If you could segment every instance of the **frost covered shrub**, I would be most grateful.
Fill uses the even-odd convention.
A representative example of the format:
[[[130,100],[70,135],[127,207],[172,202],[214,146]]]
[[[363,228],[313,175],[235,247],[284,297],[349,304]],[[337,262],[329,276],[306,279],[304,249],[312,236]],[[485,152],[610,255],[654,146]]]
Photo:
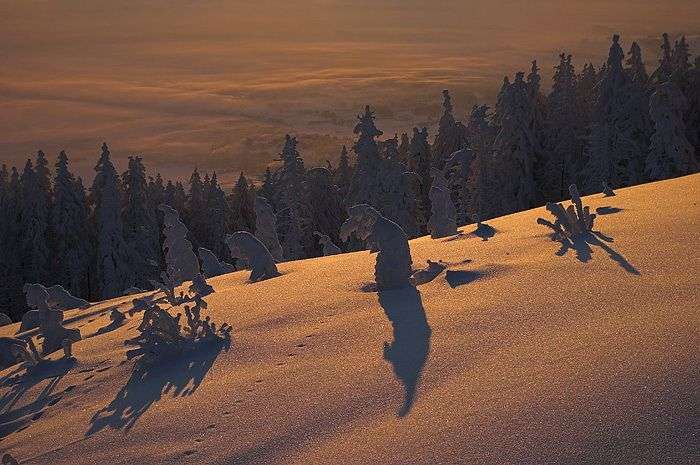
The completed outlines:
[[[602,192],[604,196],[604,197],[608,197],[615,196],[616,195],[612,188],[611,188],[607,182],[603,181],[602,184]]]
[[[556,218],[554,223],[542,218],[537,218],[537,223],[544,225],[552,229],[557,239],[571,239],[591,231],[596,215],[590,213],[590,208],[583,205],[577,189],[575,185],[571,185],[569,189],[572,204],[565,209],[561,204],[548,202],[545,208]]]
[[[185,319],[181,318],[184,314],[180,313],[174,316],[166,309],[162,308],[159,304],[142,299],[133,299],[134,307],[129,311],[132,315],[137,312],[143,312],[143,319],[138,328],[139,335],[126,341],[126,344],[139,346],[126,354],[128,358],[143,356],[150,359],[163,355],[183,352],[192,349],[200,342],[230,342],[231,326],[225,323],[219,327],[211,321],[209,317],[202,318],[201,311],[207,308],[207,303],[203,300],[198,287],[193,285],[190,289],[196,291],[192,296],[188,296],[185,300],[195,303],[191,306],[187,304],[183,305]]]
[[[12,337],[0,337],[0,369],[4,369],[17,363],[21,363],[27,368],[35,366],[43,359],[36,348],[32,339],[25,340]]]

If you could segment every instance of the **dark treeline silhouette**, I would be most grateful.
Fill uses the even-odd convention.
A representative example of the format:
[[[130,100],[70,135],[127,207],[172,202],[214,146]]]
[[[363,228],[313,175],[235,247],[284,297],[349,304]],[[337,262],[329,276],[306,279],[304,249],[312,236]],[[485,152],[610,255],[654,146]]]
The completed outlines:
[[[691,62],[688,46],[683,36],[672,45],[667,34],[663,34],[658,65],[648,74],[639,45],[633,42],[625,55],[617,35],[613,37],[607,60],[597,69],[589,62],[576,72],[570,55],[562,53],[555,68],[550,93],[542,93],[538,64],[533,61],[529,71],[505,77],[493,110],[485,105],[474,105],[464,122],[457,121],[448,91],[443,91],[443,111],[432,145],[426,128],[419,128],[384,140],[369,106],[358,116],[352,153],[342,146],[338,166],[306,168],[295,137],[287,136],[277,162],[269,166],[257,187],[241,173],[233,189],[226,193],[215,174],[193,172],[187,184],[163,180],[159,174],[148,177],[141,157],[129,157],[128,168],[119,176],[105,143],[95,167],[96,176],[88,190],[70,171],[67,153],[59,153],[52,174],[46,156],[41,151],[21,169],[2,167],[0,175],[0,310],[18,321],[26,308],[21,290],[24,283],[61,284],[74,295],[93,301],[113,297],[133,286],[149,290],[163,267],[160,203],[176,208],[188,229],[193,247],[206,247],[221,259],[232,260],[224,243],[225,234],[240,230],[255,232],[255,195],[266,197],[274,209],[285,261],[322,255],[318,232],[348,251],[363,247],[356,239],[341,245],[338,232],[350,205],[369,203],[413,237],[425,234],[431,208],[429,195],[433,174],[439,171],[447,182],[460,224],[486,219],[564,199],[569,185],[576,182],[583,195],[601,191],[604,182],[615,188],[697,172],[700,162],[700,57]]]

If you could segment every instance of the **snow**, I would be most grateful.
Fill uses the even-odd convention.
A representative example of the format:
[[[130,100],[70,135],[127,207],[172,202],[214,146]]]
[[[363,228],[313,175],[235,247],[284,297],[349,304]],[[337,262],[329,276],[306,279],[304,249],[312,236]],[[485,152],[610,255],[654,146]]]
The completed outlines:
[[[373,275],[375,255],[364,251],[278,264],[281,276],[251,284],[245,270],[209,279],[216,292],[205,298],[212,321],[226,321],[234,327],[229,351],[215,345],[179,359],[151,365],[126,360],[124,340],[135,336],[142,312],[128,319],[124,325],[105,331],[113,307],[127,312],[133,297],[121,297],[65,312],[64,326],[80,329],[84,339],[73,346],[74,362],[53,354],[55,361],[45,372],[24,375],[24,369],[10,368],[0,373],[0,451],[12,453],[22,464],[273,464],[588,463],[693,463],[697,449],[697,339],[699,175],[616,190],[616,197],[589,196],[582,199],[593,211],[609,206],[593,228],[614,240],[602,246],[587,242],[557,257],[559,246],[535,220],[546,213],[543,207],[490,220],[493,233],[486,242],[473,233],[474,225],[465,226],[460,237],[433,240],[426,236],[409,242],[415,268],[424,268],[428,259],[446,264],[448,271],[417,287],[378,293],[362,291]],[[0,336],[13,336],[19,325],[0,327]]]

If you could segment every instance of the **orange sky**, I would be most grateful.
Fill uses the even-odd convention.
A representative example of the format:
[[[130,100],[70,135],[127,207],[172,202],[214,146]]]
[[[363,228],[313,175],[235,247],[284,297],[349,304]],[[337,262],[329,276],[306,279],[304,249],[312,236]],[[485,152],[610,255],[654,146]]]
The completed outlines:
[[[41,147],[52,157],[64,147],[81,174],[89,175],[103,139],[110,143],[120,171],[128,154],[143,153],[148,167],[175,177],[191,170],[195,163],[203,169],[216,169],[228,184],[235,170],[259,171],[278,151],[286,131],[295,133],[309,165],[337,155],[339,144],[350,138],[354,117],[367,102],[377,108],[379,126],[387,135],[419,125],[433,125],[438,115],[441,88],[451,89],[460,119],[475,100],[491,102],[504,74],[528,68],[531,59],[538,59],[548,82],[551,67],[561,49],[573,54],[577,67],[585,61],[602,62],[613,31],[621,34],[626,50],[633,39],[641,42],[649,68],[656,64],[659,33],[686,34],[695,53],[700,45],[700,3],[696,1],[588,0],[557,1],[551,0],[511,1],[340,0],[172,1],[0,1],[0,162],[18,164]]]

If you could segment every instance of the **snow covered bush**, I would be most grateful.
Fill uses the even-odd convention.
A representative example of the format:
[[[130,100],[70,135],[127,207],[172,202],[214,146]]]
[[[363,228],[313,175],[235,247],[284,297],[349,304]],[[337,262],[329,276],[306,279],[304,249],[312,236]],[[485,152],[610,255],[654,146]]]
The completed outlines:
[[[326,256],[338,254],[342,253],[342,250],[335,244],[334,244],[329,236],[315,230],[314,235],[318,237],[318,240],[322,247],[323,255]]]
[[[198,250],[198,254],[201,261],[202,274],[207,278],[209,278],[221,275],[235,271],[235,267],[228,263],[220,261],[213,252],[208,249],[199,246]]]
[[[410,286],[411,268],[412,262],[407,235],[399,225],[381,215],[376,209],[366,204],[358,204],[348,209],[349,217],[341,226],[340,237],[347,242],[353,232],[361,240],[365,240],[371,252],[378,252],[375,268],[375,280],[379,290],[389,289]]]
[[[590,213],[590,208],[587,206],[583,207],[576,185],[571,185],[569,189],[572,204],[565,209],[561,204],[548,202],[545,208],[556,218],[554,223],[542,218],[537,218],[537,223],[544,225],[552,229],[557,239],[571,239],[591,231],[596,215]]]
[[[275,277],[280,275],[275,264],[275,261],[266,246],[258,239],[250,233],[246,231],[239,231],[226,236],[225,241],[229,248],[232,256],[245,259],[251,269],[250,282],[256,282]]]
[[[231,326],[226,323],[217,328],[216,324],[210,321],[210,317],[202,318],[201,311],[207,308],[207,304],[199,293],[195,292],[192,296],[188,296],[188,300],[194,302],[193,307],[185,303],[184,308],[185,321],[182,318],[183,314],[179,313],[175,316],[155,302],[139,299],[134,299],[134,306],[130,313],[143,311],[143,318],[141,323],[138,327],[139,335],[124,342],[128,345],[135,345],[139,347],[128,352],[126,357],[133,358],[142,356],[149,360],[165,355],[181,353],[195,348],[198,343],[205,342],[219,342],[230,343]]]
[[[9,316],[8,316],[0,311],[0,326],[4,326],[7,325],[12,324],[12,321]]]

